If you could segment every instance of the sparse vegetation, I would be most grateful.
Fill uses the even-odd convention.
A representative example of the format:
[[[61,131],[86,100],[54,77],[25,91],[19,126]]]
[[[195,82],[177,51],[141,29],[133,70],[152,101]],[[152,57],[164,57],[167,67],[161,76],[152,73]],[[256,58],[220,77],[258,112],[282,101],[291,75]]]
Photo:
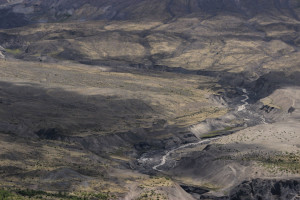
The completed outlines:
[[[256,167],[261,168],[257,175],[268,170],[275,174],[299,174],[299,152],[294,151],[299,147],[298,120],[299,100],[299,17],[298,2],[259,0],[254,7],[252,1],[211,1],[207,0],[189,1],[171,1],[167,0],[149,1],[117,0],[79,1],[71,4],[70,0],[16,1],[0,0],[0,74],[0,187],[0,200],[26,199],[115,200],[133,191],[134,200],[162,200],[170,198],[169,191],[175,195],[188,195],[178,189],[177,180],[213,190],[223,190],[227,178],[232,186],[243,178],[247,179],[254,175],[245,173]],[[159,163],[162,153],[173,151],[161,169],[170,177],[150,176],[141,173],[146,171],[153,173],[153,165]],[[240,87],[247,88],[249,99],[244,99],[245,109],[237,109],[242,95]],[[200,138],[210,142],[207,146],[203,144],[174,149],[185,144],[197,142]],[[262,123],[262,131],[254,132],[248,127]],[[216,147],[213,139],[219,135],[223,143]],[[276,131],[280,126],[293,127],[291,131]],[[248,132],[234,134],[231,138],[223,136],[244,129]],[[270,134],[263,132],[263,127],[273,127]],[[281,125],[263,124],[283,120]],[[137,158],[150,155],[144,163]],[[257,105],[261,103],[265,105],[260,111]],[[277,154],[287,147],[287,153]],[[190,130],[198,124],[199,130]],[[50,192],[60,190],[66,192]],[[276,152],[269,153],[274,148]],[[237,166],[243,169],[236,170]]]
[[[14,195],[10,192],[2,189],[0,189],[0,200],[7,200],[13,196]]]
[[[11,54],[16,55],[20,54],[22,51],[19,49],[5,49],[6,52]]]
[[[217,130],[209,132],[205,134],[201,135],[201,138],[205,139],[207,138],[211,138],[223,135],[224,134],[228,133],[228,131],[230,131],[235,127],[227,127],[221,130]]]
[[[51,199],[72,200],[95,200],[93,199],[102,200],[107,200],[112,199],[115,197],[113,195],[102,193],[83,193],[71,194],[64,192],[49,192],[33,190],[25,189],[27,190],[12,190],[12,191],[1,189],[0,192],[0,200],[6,200],[31,199],[35,200],[40,199]]]
[[[295,174],[300,174],[300,155],[295,153],[279,154],[278,153],[274,155],[262,155],[248,156],[243,159],[247,160],[251,160],[259,162],[261,165],[265,167],[270,171],[274,173],[279,172],[283,172]]]

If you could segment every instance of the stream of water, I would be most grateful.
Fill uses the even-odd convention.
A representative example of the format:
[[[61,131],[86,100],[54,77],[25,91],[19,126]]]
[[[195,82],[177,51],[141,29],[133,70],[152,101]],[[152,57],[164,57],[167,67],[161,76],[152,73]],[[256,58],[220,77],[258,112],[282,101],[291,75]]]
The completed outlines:
[[[238,112],[245,110],[246,110],[246,107],[248,104],[247,100],[249,99],[248,93],[246,89],[242,89],[242,90],[244,94],[241,96],[246,97],[240,101],[244,104],[240,105],[242,106],[238,106]]]
[[[212,138],[210,139],[202,140],[196,143],[191,143],[180,146],[177,148],[173,149],[169,151],[167,151],[167,153],[161,158],[161,162],[157,165],[153,166],[153,169],[159,171],[163,171],[158,169],[158,168],[164,165],[165,165],[167,159],[170,155],[171,154],[176,151],[182,149],[192,146],[207,144],[214,140],[216,140],[219,138]]]
[[[163,171],[157,168],[164,166],[166,162],[168,157],[174,152],[178,150],[186,148],[192,146],[207,144],[214,140],[217,140],[219,137],[215,138],[214,138],[202,140],[198,142],[194,143],[185,144],[174,149],[167,151],[165,155],[164,154],[160,160],[160,163],[154,166],[153,167],[154,170],[162,172],[160,171]],[[248,102],[247,102],[249,98],[248,93],[246,89],[242,89],[243,93],[245,93],[241,96],[245,97],[245,98],[241,100],[242,104],[243,105],[238,106],[238,112],[240,112],[246,110],[246,106],[248,105]],[[265,122],[265,120],[262,121]]]

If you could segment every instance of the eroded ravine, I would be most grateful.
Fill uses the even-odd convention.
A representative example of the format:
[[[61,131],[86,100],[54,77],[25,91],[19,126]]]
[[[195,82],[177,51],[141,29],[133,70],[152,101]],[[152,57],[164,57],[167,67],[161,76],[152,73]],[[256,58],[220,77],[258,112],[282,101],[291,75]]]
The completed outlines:
[[[200,142],[194,143],[185,144],[181,146],[180,146],[177,148],[167,151],[165,155],[164,154],[160,160],[161,162],[158,164],[152,167],[154,170],[162,172],[164,170],[157,169],[160,167],[164,166],[166,163],[166,161],[170,155],[178,150],[193,146],[200,145],[208,144],[209,143],[213,140],[215,140],[218,138],[210,138],[212,139],[207,139],[199,141]]]
[[[166,165],[169,158],[172,154],[179,150],[180,150],[201,145],[206,145],[213,141],[218,139],[223,136],[218,136],[220,137],[214,137],[198,141],[199,142],[184,144],[178,147],[168,150],[164,152],[159,160],[158,164],[156,164],[151,168],[154,170],[160,172],[165,172],[162,168]],[[247,108],[249,97],[248,91],[246,89],[242,88],[241,90],[243,93],[241,96],[245,97],[239,101],[242,103],[238,106],[237,107],[236,111],[232,111],[235,112],[248,112],[252,113],[252,111],[248,111]],[[143,155],[142,156],[138,161],[141,165],[147,165],[149,164],[153,165],[154,160],[157,160],[152,157],[157,157],[157,154],[147,153]],[[260,115],[260,117],[264,123],[265,123],[264,117]]]

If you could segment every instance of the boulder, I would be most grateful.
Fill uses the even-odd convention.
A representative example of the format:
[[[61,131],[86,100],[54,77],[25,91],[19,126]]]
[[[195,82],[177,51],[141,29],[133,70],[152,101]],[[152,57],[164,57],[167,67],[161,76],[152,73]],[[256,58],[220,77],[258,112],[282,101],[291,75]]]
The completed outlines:
[[[0,44],[0,52],[4,52],[5,50]]]
[[[5,55],[0,51],[0,59],[5,59]]]

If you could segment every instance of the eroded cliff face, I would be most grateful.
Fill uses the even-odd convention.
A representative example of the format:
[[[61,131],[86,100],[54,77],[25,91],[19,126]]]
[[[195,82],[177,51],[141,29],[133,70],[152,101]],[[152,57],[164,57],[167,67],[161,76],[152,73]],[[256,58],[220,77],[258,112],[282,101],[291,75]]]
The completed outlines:
[[[241,184],[237,187],[231,191],[230,198],[230,199],[235,200],[242,199],[240,200],[247,199],[267,199],[271,200],[280,199],[294,199],[299,198],[300,192],[300,181],[299,179],[291,180],[269,180],[259,179],[255,179],[251,181],[246,181]]]
[[[220,197],[213,197],[205,194],[200,197],[204,199],[215,200],[255,200],[260,199],[277,200],[295,199],[299,198],[300,184],[300,180],[298,179],[283,180],[259,179],[254,179],[250,181],[245,181],[233,189],[232,190],[229,195]]]

